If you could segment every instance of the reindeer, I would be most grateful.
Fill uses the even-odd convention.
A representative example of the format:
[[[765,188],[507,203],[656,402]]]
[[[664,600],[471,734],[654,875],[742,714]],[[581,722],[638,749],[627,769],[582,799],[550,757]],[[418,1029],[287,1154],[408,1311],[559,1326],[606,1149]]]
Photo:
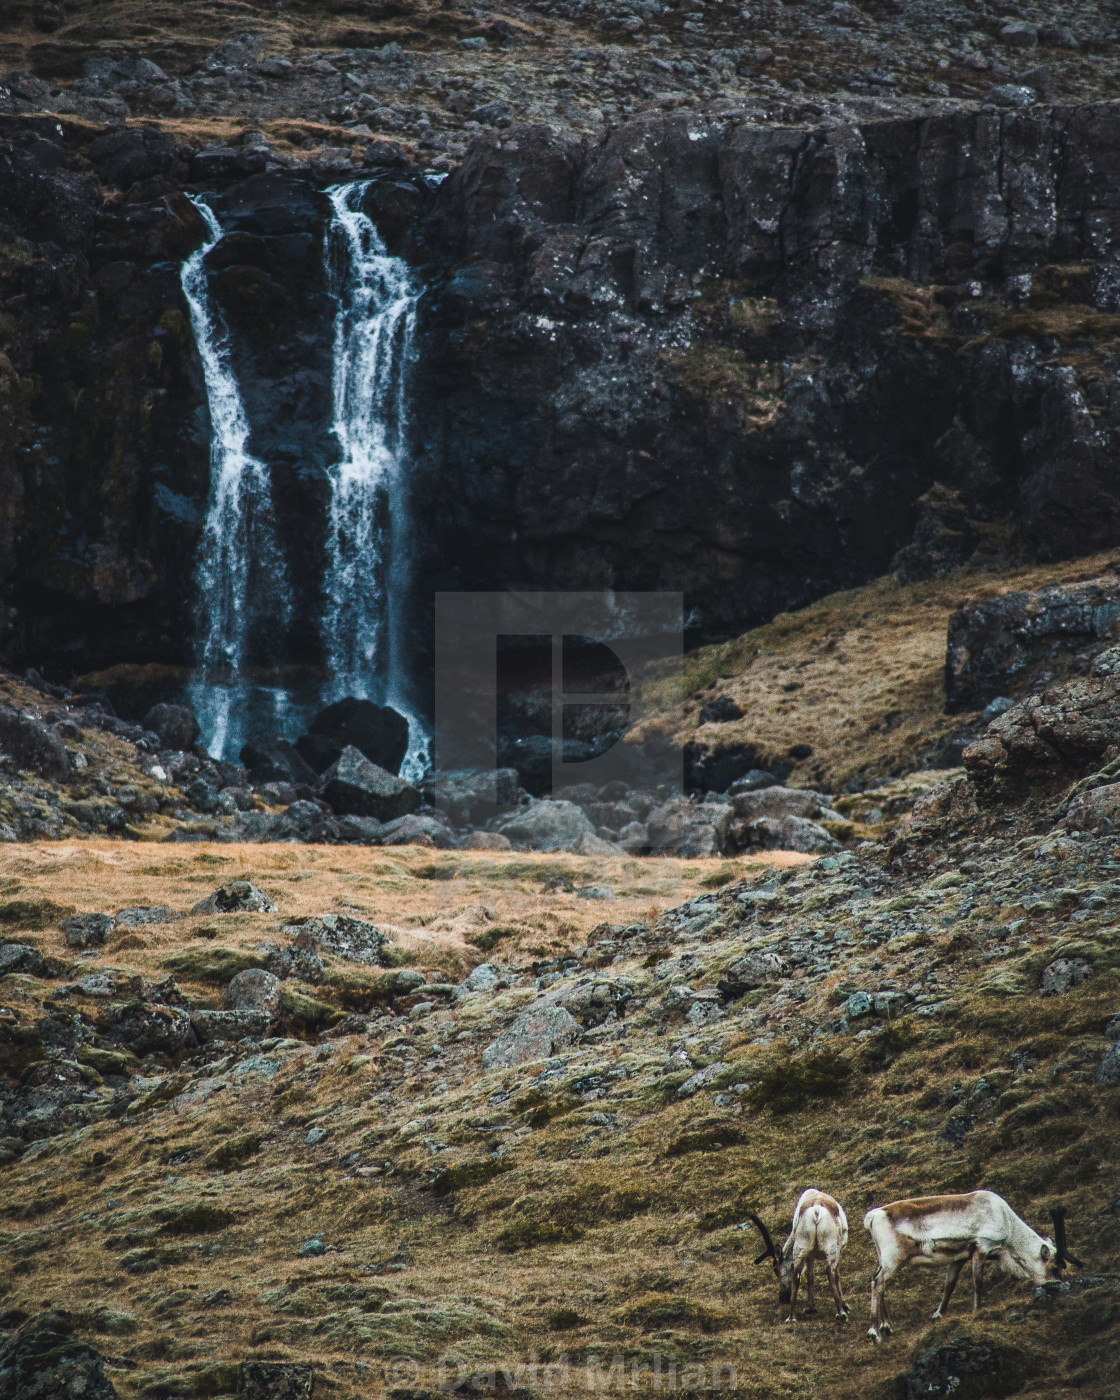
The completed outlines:
[[[846,1319],[849,1312],[841,1291],[838,1269],[840,1254],[847,1241],[848,1227],[844,1210],[833,1197],[811,1187],[803,1192],[794,1211],[791,1233],[779,1253],[767,1229],[757,1214],[749,1213],[748,1217],[758,1229],[767,1247],[755,1263],[770,1259],[779,1284],[779,1304],[788,1304],[787,1323],[796,1322],[796,1301],[802,1273],[807,1275],[808,1313],[814,1313],[814,1262],[819,1259],[825,1264],[829,1284],[836,1306],[838,1319]]]
[[[983,1267],[991,1261],[1013,1276],[1039,1284],[1060,1277],[1066,1262],[1083,1267],[1066,1247],[1064,1207],[1051,1211],[1057,1243],[1039,1235],[1015,1214],[1003,1197],[981,1189],[972,1193],[900,1200],[869,1211],[862,1222],[871,1235],[878,1255],[878,1268],[872,1279],[870,1339],[877,1344],[893,1330],[884,1293],[892,1277],[903,1265],[948,1266],[943,1294],[932,1320],[942,1319],[965,1263],[971,1263],[974,1313],[980,1307]]]

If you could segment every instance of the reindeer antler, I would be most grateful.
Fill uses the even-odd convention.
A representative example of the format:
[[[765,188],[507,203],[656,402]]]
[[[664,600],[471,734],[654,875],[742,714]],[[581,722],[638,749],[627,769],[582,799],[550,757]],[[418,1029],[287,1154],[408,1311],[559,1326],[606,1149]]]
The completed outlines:
[[[766,1248],[755,1261],[756,1265],[770,1257],[777,1269],[780,1257],[767,1228],[758,1215],[752,1212],[748,1212],[747,1217],[758,1229],[764,1241]]]
[[[1064,1268],[1067,1262],[1079,1268],[1085,1268],[1084,1264],[1069,1252],[1067,1246],[1065,1226],[1066,1208],[1062,1206],[1058,1206],[1051,1209],[1050,1213],[1052,1218],[1057,1252],[1057,1261],[1059,1269]]]

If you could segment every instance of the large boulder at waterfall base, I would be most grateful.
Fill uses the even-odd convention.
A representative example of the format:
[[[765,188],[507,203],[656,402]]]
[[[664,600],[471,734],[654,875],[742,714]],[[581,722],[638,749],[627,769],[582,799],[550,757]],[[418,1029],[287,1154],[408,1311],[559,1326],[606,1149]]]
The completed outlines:
[[[285,783],[295,787],[316,785],[319,777],[318,771],[312,768],[291,742],[282,739],[248,742],[241,748],[240,760],[248,770],[251,781],[258,786],[268,783]]]
[[[372,763],[392,774],[398,773],[408,748],[409,729],[407,720],[393,708],[379,706],[368,700],[349,697],[328,706],[314,717],[306,733],[297,740],[296,747],[300,756],[320,775],[337,762],[346,747],[356,748]]]
[[[142,721],[143,727],[155,733],[158,737],[162,748],[172,750],[187,751],[193,748],[201,733],[200,726],[193,710],[184,705],[162,703],[154,706],[147,712]]]
[[[420,793],[401,778],[372,762],[354,746],[347,746],[338,759],[324,774],[323,797],[339,815],[373,817],[382,822],[388,822],[415,811],[421,805]]]

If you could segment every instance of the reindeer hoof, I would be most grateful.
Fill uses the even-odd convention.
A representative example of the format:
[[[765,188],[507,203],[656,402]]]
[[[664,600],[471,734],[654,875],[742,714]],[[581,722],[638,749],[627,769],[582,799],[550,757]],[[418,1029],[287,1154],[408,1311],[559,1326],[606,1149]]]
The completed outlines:
[[[940,1308],[932,1314],[932,1320],[937,1321],[941,1320],[943,1316],[941,1309]]]
[[[873,1328],[868,1331],[868,1338],[877,1346],[881,1344],[881,1338],[877,1331]]]
[[[818,1315],[818,1309],[814,1306],[804,1308],[803,1312],[803,1316],[814,1316]]]

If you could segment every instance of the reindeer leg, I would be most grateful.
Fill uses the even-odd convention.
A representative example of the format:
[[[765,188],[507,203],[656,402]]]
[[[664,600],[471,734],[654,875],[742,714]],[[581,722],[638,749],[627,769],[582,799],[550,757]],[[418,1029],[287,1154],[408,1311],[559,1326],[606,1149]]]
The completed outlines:
[[[801,1269],[795,1268],[792,1276],[789,1307],[785,1323],[792,1323],[796,1322],[796,1307],[801,1275]]]
[[[944,1316],[948,1309],[949,1302],[966,1260],[962,1259],[952,1262],[948,1267],[943,1295],[937,1309],[932,1316],[932,1320],[939,1320]]]
[[[871,1340],[877,1345],[881,1342],[883,1292],[886,1285],[886,1279],[881,1265],[872,1278],[870,1311],[871,1323],[868,1334]]]
[[[836,1305],[838,1319],[846,1319],[848,1315],[848,1309],[843,1297],[839,1279],[838,1266],[829,1265],[827,1271],[828,1282]]]
[[[972,1256],[973,1308],[974,1314],[978,1311],[980,1306],[982,1289],[982,1278],[985,1259],[977,1249]]]
[[[803,1316],[816,1315],[814,1284],[814,1260],[809,1259],[806,1270],[807,1290],[807,1306],[803,1311]]]

